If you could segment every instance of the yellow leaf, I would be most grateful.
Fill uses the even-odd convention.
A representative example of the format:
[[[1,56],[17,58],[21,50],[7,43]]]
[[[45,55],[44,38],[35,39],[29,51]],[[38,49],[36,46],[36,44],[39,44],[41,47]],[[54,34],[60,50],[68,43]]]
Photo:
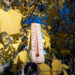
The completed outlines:
[[[23,26],[27,26],[27,24],[23,24]]]
[[[16,12],[20,13],[21,11],[19,9],[15,9]]]
[[[69,66],[65,64],[62,64],[63,68],[68,69],[69,69]]]
[[[0,51],[0,55],[2,55],[2,53],[4,52]]]
[[[17,40],[19,41],[16,41],[17,43],[11,45],[15,48],[15,51],[17,51],[17,49],[20,43],[21,43],[21,39]]]
[[[0,49],[4,47],[0,42]]]
[[[26,64],[28,60],[27,57],[27,52],[28,51],[24,50],[22,51],[17,55],[15,60],[14,61],[13,67],[12,68],[15,75],[17,75],[16,70],[18,62],[19,64],[20,62],[19,66],[19,70],[21,70],[21,63]]]
[[[51,69],[47,64],[43,63],[41,64],[39,64],[40,72],[41,70],[41,75],[51,75],[51,71],[50,73]]]
[[[63,69],[63,71],[64,75],[68,75],[67,71]]]
[[[7,12],[2,9],[0,9],[0,33],[3,31],[5,31],[10,35],[19,33],[19,29],[21,28],[21,22],[20,24],[22,17],[23,16],[19,13],[11,9],[8,11]],[[11,24],[11,22],[12,22],[12,23]]]
[[[17,54],[16,59],[14,59],[14,64],[17,64],[18,62],[18,58],[19,58]]]
[[[28,50],[31,50],[31,31],[29,31],[29,33],[27,37],[28,37]]]
[[[9,49],[5,49],[5,54],[8,55],[6,54],[11,54],[11,50]]]
[[[50,37],[47,32],[46,30],[42,30],[42,34],[43,32],[44,34],[45,35],[50,38]]]
[[[42,30],[42,31],[44,34],[44,36],[46,44],[46,48],[49,48],[51,51],[51,48],[50,37],[46,31],[47,30]]]
[[[46,44],[46,48],[49,48],[51,51],[51,48],[50,37],[47,37],[45,34],[44,36]]]
[[[70,55],[72,53],[68,50],[62,50],[61,48],[61,54],[65,56],[66,55]]]
[[[26,64],[28,60],[27,57],[27,51],[25,50],[23,51],[21,51],[18,56],[19,56],[19,60],[24,64]]]
[[[40,13],[38,15],[41,19],[41,13]]]
[[[28,62],[27,56],[27,52],[28,51],[24,50],[22,51],[17,55],[15,61],[14,59],[14,64],[17,64],[19,62],[23,62],[21,63],[26,64],[27,60]]]
[[[45,39],[42,38],[43,46],[44,48],[45,46]]]
[[[16,71],[17,64],[14,64],[12,68],[14,75],[17,75],[17,71],[16,73],[17,69]]]
[[[14,75],[17,75],[17,64],[19,68],[20,63],[19,65],[16,63],[18,63],[18,56],[17,56],[13,65],[12,68]]]
[[[46,27],[44,26],[46,25],[41,25],[42,28]]]
[[[49,26],[47,26],[48,30],[50,30],[52,28]]]
[[[63,68],[62,69],[62,64],[60,60],[56,59],[53,59],[52,64],[52,71],[53,75],[59,75],[61,73]],[[59,72],[56,72],[57,71]]]

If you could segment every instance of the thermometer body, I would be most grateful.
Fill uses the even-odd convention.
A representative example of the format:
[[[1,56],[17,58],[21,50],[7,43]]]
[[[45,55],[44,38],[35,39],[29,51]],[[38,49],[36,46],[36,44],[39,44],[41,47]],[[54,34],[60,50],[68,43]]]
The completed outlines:
[[[41,30],[40,24],[36,23],[32,23],[31,28],[31,50],[32,48],[31,54],[32,58],[31,56],[32,62],[39,63],[43,63],[45,61],[44,54],[42,41]]]

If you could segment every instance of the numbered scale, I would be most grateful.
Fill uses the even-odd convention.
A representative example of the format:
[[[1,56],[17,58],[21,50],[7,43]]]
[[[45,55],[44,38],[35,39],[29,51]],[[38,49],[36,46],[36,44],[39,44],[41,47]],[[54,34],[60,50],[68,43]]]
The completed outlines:
[[[31,28],[31,50],[32,48],[31,54],[32,58],[31,56],[32,62],[39,63],[43,63],[45,61],[43,47],[42,40],[41,29],[40,24],[36,23],[32,23]]]

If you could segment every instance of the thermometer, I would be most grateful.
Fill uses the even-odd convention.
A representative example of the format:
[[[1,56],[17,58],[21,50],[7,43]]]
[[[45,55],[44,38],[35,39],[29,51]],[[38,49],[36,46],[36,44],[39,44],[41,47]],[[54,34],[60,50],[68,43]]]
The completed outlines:
[[[43,63],[45,61],[44,54],[42,41],[41,28],[40,24],[36,23],[32,23],[31,28],[31,56],[32,62],[39,63]]]

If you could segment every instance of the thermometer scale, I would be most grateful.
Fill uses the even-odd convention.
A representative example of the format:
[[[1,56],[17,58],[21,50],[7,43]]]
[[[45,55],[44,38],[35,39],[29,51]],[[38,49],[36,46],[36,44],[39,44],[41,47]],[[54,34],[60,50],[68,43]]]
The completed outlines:
[[[31,56],[32,62],[39,63],[43,63],[45,61],[44,54],[42,41],[41,30],[40,24],[36,23],[32,23],[31,28],[31,50],[32,48],[31,54],[32,58]]]

